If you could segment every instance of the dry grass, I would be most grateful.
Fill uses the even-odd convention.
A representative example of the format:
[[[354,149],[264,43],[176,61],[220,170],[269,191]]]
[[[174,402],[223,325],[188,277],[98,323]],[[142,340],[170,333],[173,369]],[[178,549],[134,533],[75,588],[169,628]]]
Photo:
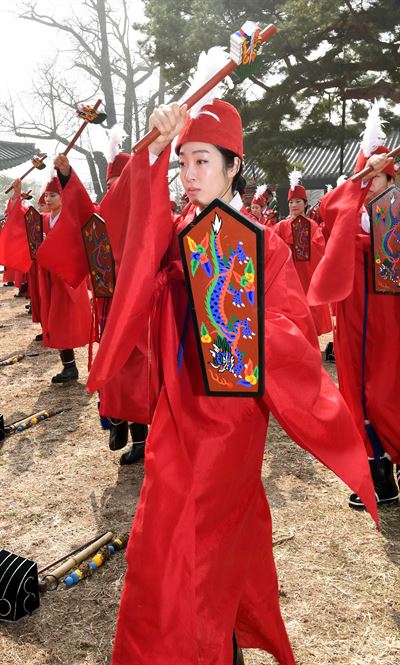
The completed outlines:
[[[347,507],[348,490],[334,476],[291,442],[274,420],[269,431],[268,452],[263,471],[265,484],[272,510],[277,539],[294,531],[294,539],[276,546],[275,555],[281,583],[282,609],[299,665],[398,665],[400,651],[399,563],[400,559],[400,508],[381,512],[382,532],[378,533],[368,515],[351,512]],[[131,523],[142,480],[143,466],[118,467],[118,454],[108,451],[107,436],[98,426],[96,398],[85,393],[86,351],[77,351],[81,379],[78,384],[71,386],[51,386],[50,379],[59,366],[57,353],[31,341],[38,330],[24,312],[25,301],[13,298],[13,289],[0,287],[0,357],[12,351],[39,352],[38,357],[27,357],[16,365],[0,369],[1,409],[8,422],[39,409],[71,405],[73,410],[57,416],[23,433],[7,438],[0,449],[0,477],[1,497],[0,526],[2,546],[22,555],[30,556],[42,566],[100,532],[109,528],[117,533],[123,533]],[[0,665],[100,665],[109,663],[115,623],[125,566],[123,554],[115,556],[89,580],[68,591],[60,589],[43,597],[41,608],[34,616],[15,625],[0,625]],[[247,665],[272,665],[274,659],[263,653],[249,650],[245,655]]]

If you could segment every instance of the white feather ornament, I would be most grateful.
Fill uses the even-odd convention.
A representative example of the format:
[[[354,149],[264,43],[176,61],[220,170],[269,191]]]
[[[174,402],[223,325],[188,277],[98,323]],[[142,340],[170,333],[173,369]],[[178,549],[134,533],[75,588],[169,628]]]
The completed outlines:
[[[332,191],[333,187],[331,184],[327,184],[326,187],[326,193],[330,193],[328,192]]]
[[[122,144],[125,137],[126,133],[123,128],[123,126],[119,124],[115,124],[109,131],[108,136],[109,141],[107,159],[108,163],[113,163],[117,155],[121,150]]]
[[[289,177],[290,187],[291,190],[294,190],[296,186],[300,184],[300,180],[302,176],[302,172],[298,170],[294,169],[293,171],[289,173]]]
[[[255,193],[255,198],[257,198],[257,199],[264,195],[265,192],[267,188],[266,185],[259,185],[261,186],[257,186]]]
[[[336,186],[340,186],[342,184],[347,180],[347,176],[345,174],[341,174],[337,179],[336,184]]]
[[[383,145],[385,138],[386,138],[382,128],[382,122],[379,115],[380,102],[375,101],[369,112],[366,122],[365,127],[360,146],[363,153],[366,158],[370,157],[379,146]]]
[[[211,48],[207,51],[200,54],[196,70],[189,80],[190,86],[184,96],[184,100],[188,98],[209,80],[213,76],[230,62],[230,58],[224,47],[216,46]],[[189,113],[192,118],[197,118],[205,105],[212,104],[216,96],[221,93],[223,87],[221,82],[212,89],[197,103],[191,108]]]
[[[57,172],[54,166],[54,158],[50,160],[49,161],[48,168],[46,172],[46,178],[43,187],[42,193],[43,193],[46,187],[47,183],[51,182],[54,178],[57,178]]]

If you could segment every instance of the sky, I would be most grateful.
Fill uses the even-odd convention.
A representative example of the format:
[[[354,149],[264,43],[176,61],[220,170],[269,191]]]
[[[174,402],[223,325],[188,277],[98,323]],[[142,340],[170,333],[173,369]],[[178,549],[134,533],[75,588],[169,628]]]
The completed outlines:
[[[0,5],[0,60],[2,64],[0,68],[0,101],[6,102],[11,95],[18,105],[18,99],[25,102],[24,92],[30,89],[32,81],[39,67],[49,59],[56,48],[68,48],[68,40],[65,34],[57,32],[53,29],[17,17],[18,0],[12,2],[1,0]],[[58,18],[64,15],[70,15],[72,10],[81,8],[81,0],[38,0],[38,9],[50,15],[56,10]],[[38,149],[50,155],[55,154],[57,146],[54,142],[32,139],[17,138],[2,131],[1,115],[0,117],[0,140],[14,140],[30,142],[34,142]],[[96,149],[106,150],[107,138],[103,129],[99,126],[90,127],[91,137]],[[130,0],[130,10],[132,21],[140,20],[143,15],[141,0]],[[87,174],[86,160],[75,152],[71,150],[70,157],[73,166]],[[4,172],[7,176],[16,177],[26,169],[24,164]],[[33,171],[32,178],[42,182],[44,171]],[[77,118],[77,130],[80,125]]]

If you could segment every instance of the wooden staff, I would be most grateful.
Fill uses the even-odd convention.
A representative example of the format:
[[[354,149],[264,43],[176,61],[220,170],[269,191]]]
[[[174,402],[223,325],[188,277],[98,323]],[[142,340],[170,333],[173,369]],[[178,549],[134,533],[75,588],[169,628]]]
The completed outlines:
[[[222,69],[213,76],[202,86],[186,100],[181,105],[186,104],[189,110],[194,105],[227,76],[231,74],[241,63],[238,63],[231,59]],[[146,148],[160,135],[160,131],[156,128],[153,128],[140,140],[133,146],[132,151],[133,153],[137,154],[141,152]],[[260,32],[258,40],[260,44],[265,42],[277,32],[276,27],[272,24],[270,24]]]
[[[42,410],[40,411],[25,417],[9,425],[5,425],[5,432],[6,436],[20,431],[24,431],[48,418],[59,414],[65,411],[69,411],[73,407],[66,407],[56,410]]]
[[[20,180],[22,180],[28,175],[36,168],[38,168],[38,166],[34,165],[20,177]],[[37,161],[41,163],[42,165],[44,160],[47,156],[48,155],[44,154],[43,155],[37,158]],[[7,194],[12,191],[13,188],[12,184],[5,192],[5,194]]]
[[[99,535],[68,553],[55,561],[52,562],[44,567],[38,571],[38,575],[42,574],[49,569],[55,566],[78,553],[84,549],[88,547],[111,532],[104,532],[103,534]]]
[[[54,570],[46,575],[41,581],[39,587],[41,591],[45,591],[52,582],[56,582],[57,583],[60,578],[72,569],[77,567],[82,562],[100,549],[104,545],[108,544],[113,539],[114,535],[111,531],[109,531],[76,554],[70,557],[62,564]]]
[[[371,166],[367,166],[359,172],[355,174],[351,177],[352,182],[356,182],[362,179],[374,169]],[[398,146],[390,152],[386,154],[386,157],[391,158],[389,157],[394,157],[400,153],[400,146]]]
[[[25,356],[25,354],[19,353],[15,353],[0,359],[0,367],[7,366],[14,364],[22,360]]]
[[[86,127],[89,122],[88,120],[84,120],[82,124],[62,154],[66,156],[73,147],[80,136]],[[103,100],[99,99],[98,99],[93,108],[96,111],[99,107]]]

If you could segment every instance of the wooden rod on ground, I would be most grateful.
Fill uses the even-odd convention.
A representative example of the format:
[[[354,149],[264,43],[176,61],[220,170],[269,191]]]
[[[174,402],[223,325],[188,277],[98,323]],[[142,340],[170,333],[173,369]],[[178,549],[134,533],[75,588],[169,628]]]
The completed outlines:
[[[48,574],[49,577],[59,579],[73,568],[75,568],[82,562],[100,549],[104,545],[108,544],[113,539],[114,535],[111,531],[109,531],[82,550],[69,558],[64,563]]]
[[[78,547],[73,550],[57,560],[50,563],[43,568],[38,571],[38,575],[40,575],[47,570],[55,566],[76,554],[96,542],[101,538],[110,533],[111,532],[105,532],[99,536],[97,536],[89,541]]]

